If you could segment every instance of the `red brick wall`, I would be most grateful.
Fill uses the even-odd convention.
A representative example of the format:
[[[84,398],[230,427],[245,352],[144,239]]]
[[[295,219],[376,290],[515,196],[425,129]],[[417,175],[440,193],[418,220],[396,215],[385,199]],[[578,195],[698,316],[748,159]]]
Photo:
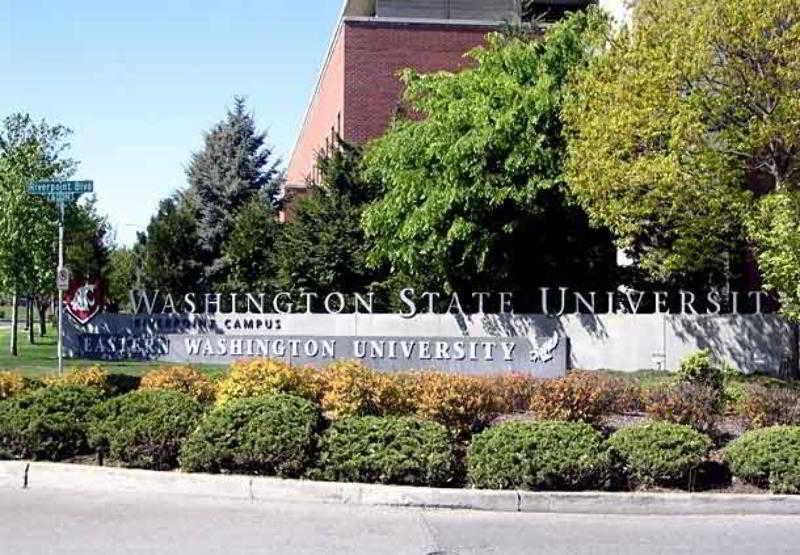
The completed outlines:
[[[332,127],[337,125],[337,116],[341,114],[342,136],[349,141],[362,143],[381,135],[385,131],[396,111],[403,87],[397,76],[399,70],[410,67],[422,72],[461,69],[470,63],[463,53],[482,43],[490,27],[434,24],[414,24],[345,20],[333,44],[330,56],[321,76],[320,85],[314,96],[290,160],[287,172],[288,183],[302,186],[313,171],[317,153],[324,147]]]
[[[290,160],[287,172],[287,181],[291,184],[303,184],[313,170],[317,152],[324,148],[326,138],[330,137],[331,127],[337,127],[337,115],[344,117],[344,75],[345,53],[344,34],[340,32],[335,39],[326,65],[323,69],[319,84],[319,88],[311,100],[311,104]]]
[[[396,111],[402,91],[402,84],[396,75],[400,69],[410,67],[422,72],[430,72],[440,70],[457,70],[469,64],[470,60],[463,56],[467,51],[483,43],[486,34],[493,29],[489,27],[433,24],[407,24],[370,21],[366,22],[349,20],[344,23],[345,46],[344,92],[344,137],[350,141],[362,143],[381,135],[385,131]]]

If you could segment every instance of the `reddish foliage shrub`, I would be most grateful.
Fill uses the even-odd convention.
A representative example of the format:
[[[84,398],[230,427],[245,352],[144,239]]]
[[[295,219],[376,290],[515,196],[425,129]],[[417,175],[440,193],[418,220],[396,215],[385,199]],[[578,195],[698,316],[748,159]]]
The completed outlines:
[[[760,428],[778,425],[795,425],[800,424],[800,392],[784,388],[770,388],[757,385],[748,386],[742,398],[737,404],[737,413],[745,419],[751,428]]]
[[[490,387],[494,388],[498,397],[499,402],[503,405],[504,412],[525,412],[530,409],[531,399],[541,381],[526,374],[518,373],[510,373],[487,377],[486,381]]]
[[[532,397],[530,410],[541,420],[581,421],[589,423],[596,423],[604,416],[614,411],[618,401],[617,392],[615,386],[616,381],[601,374],[586,372],[573,372],[562,378],[543,381],[536,389]]]
[[[719,391],[714,388],[686,383],[679,383],[674,385],[657,387],[649,391],[646,401],[645,411],[652,419],[690,426],[701,432],[705,432],[712,429],[718,418],[720,409],[720,398]]]

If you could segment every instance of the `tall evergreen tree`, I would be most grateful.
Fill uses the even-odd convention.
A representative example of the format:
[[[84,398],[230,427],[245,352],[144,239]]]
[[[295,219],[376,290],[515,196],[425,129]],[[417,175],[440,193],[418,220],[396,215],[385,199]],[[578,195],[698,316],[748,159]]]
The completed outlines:
[[[364,291],[386,276],[381,271],[370,270],[366,265],[367,246],[361,224],[361,215],[365,207],[374,197],[374,188],[360,178],[359,169],[361,151],[356,147],[339,140],[336,147],[329,155],[320,157],[317,162],[321,176],[319,184],[312,189],[311,194],[296,201],[290,221],[285,225],[279,241],[276,254],[281,287],[285,290],[324,293],[332,291]]]
[[[186,197],[197,221],[197,262],[204,267],[200,280],[200,287],[208,290],[225,280],[225,259],[222,252],[224,243],[231,231],[238,211],[260,193],[275,200],[281,176],[277,168],[279,161],[273,159],[273,149],[266,144],[266,133],[258,131],[252,113],[248,112],[245,100],[236,96],[233,108],[229,110],[224,120],[216,125],[206,134],[204,148],[193,155],[187,173],[189,186]]]
[[[244,293],[251,292],[273,292],[276,288],[276,242],[282,226],[276,219],[273,206],[262,196],[255,197],[237,213],[232,230],[225,242],[223,249],[226,268],[226,281],[223,288],[227,291]]]

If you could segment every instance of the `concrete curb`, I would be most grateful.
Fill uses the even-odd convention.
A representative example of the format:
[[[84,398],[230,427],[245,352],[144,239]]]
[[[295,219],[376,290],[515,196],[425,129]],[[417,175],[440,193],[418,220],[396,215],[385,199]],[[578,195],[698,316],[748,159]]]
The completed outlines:
[[[63,490],[109,494],[122,493],[146,495],[155,491],[161,494],[237,499],[247,502],[294,502],[365,505],[374,506],[458,509],[504,512],[645,515],[800,515],[800,496],[687,493],[546,492],[500,491],[466,489],[421,488],[404,486],[288,480],[262,477],[190,474],[51,463],[31,462],[28,474],[28,488],[32,490]],[[22,489],[27,461],[0,461],[0,489]]]

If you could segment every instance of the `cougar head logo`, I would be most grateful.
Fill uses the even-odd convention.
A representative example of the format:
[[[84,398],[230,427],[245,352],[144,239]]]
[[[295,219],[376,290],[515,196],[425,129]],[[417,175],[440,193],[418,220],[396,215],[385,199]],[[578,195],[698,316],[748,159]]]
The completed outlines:
[[[72,285],[65,295],[64,303],[66,311],[80,324],[84,325],[90,321],[99,311],[102,305],[101,298],[101,290],[99,282],[84,281],[83,283],[77,282]]]

